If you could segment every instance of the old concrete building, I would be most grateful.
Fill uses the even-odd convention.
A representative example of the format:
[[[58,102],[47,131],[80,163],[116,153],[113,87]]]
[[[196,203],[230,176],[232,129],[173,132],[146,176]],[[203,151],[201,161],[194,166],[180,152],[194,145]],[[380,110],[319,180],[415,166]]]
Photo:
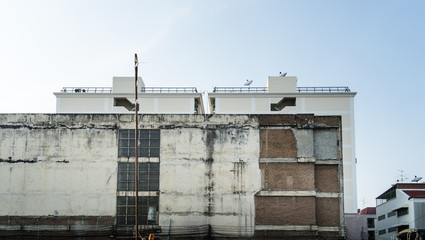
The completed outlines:
[[[316,116],[312,114],[266,115],[236,115],[152,114],[140,115],[139,166],[139,222],[141,227],[172,238],[195,236],[259,238],[312,239],[337,239],[344,235],[342,136],[341,116]],[[0,235],[46,235],[50,236],[67,235],[115,235],[132,233],[134,222],[134,115],[126,114],[0,114],[0,121],[0,222]]]
[[[344,141],[342,148],[344,175],[344,207],[345,213],[357,213],[356,156],[355,148],[354,103],[355,92],[351,92],[348,87],[298,87],[298,78],[293,76],[273,76],[268,78],[266,86],[262,87],[216,87],[213,91],[208,93],[209,114],[314,114],[318,116],[342,116],[342,133]],[[123,99],[134,104],[134,77],[113,77],[113,87],[65,87],[59,92],[55,93],[57,104],[57,113],[131,113],[134,108],[131,104],[128,109],[118,105]],[[203,102],[203,95],[193,87],[146,87],[144,82],[139,77],[139,94],[140,112],[144,114],[205,114]]]

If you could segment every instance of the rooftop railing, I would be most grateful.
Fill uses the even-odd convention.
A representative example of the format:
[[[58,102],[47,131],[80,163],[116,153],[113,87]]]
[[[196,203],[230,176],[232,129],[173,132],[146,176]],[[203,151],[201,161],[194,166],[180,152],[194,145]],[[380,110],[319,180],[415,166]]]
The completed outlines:
[[[146,93],[199,93],[195,87],[142,87],[139,92]],[[215,87],[213,90],[214,93],[268,93],[268,87]],[[304,93],[324,93],[347,92],[351,92],[350,88],[342,85],[342,87],[297,87],[297,92]],[[112,87],[64,87],[60,92],[79,93],[112,93]]]
[[[351,92],[351,91],[348,86],[344,86],[340,87],[297,87],[297,92]]]
[[[194,87],[142,87],[141,90],[142,93],[196,93],[198,92],[196,88]]]
[[[146,93],[197,93],[197,89],[194,87],[142,87],[139,92]],[[60,91],[62,92],[75,93],[112,93],[113,91],[112,87],[65,87]]]
[[[215,87],[213,90],[214,93],[266,93],[268,92],[268,88],[266,87]],[[297,92],[305,93],[308,92],[323,93],[328,92],[332,93],[339,92],[351,92],[351,91],[348,87],[344,86],[342,87],[297,87]]]
[[[77,93],[111,93],[112,91],[112,87],[62,87],[64,88],[60,91],[62,92]]]
[[[216,93],[256,93],[263,92],[263,93],[267,92],[267,88],[265,87],[214,87],[213,92]]]

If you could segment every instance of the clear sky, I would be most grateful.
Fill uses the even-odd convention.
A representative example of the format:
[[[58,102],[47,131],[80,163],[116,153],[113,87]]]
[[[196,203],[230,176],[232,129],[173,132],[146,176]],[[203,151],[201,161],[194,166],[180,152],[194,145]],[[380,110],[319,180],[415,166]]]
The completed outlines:
[[[402,170],[408,182],[416,175],[425,177],[425,159],[421,151],[425,149],[424,111],[425,71],[425,0],[400,1],[386,0],[332,1],[274,0],[254,1],[217,0],[213,1],[145,1],[31,0],[0,0],[0,113],[54,113],[56,104],[53,92],[58,92],[63,87],[87,87],[112,86],[112,76],[134,76],[133,55],[139,53],[140,73],[147,86],[195,86],[200,91],[212,91],[214,86],[242,86],[246,79],[254,79],[252,86],[265,86],[267,76],[275,76],[281,71],[298,77],[298,86],[348,86],[356,93],[355,105],[358,193],[358,207],[375,206],[374,199],[399,179]]]

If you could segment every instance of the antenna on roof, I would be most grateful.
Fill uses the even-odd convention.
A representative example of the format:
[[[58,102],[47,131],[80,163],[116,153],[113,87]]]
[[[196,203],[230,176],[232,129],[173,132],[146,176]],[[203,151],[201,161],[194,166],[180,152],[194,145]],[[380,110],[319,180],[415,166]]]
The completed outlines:
[[[279,71],[279,75],[282,77],[285,77],[287,74],[287,72],[284,73],[280,72]]]
[[[405,177],[403,173],[404,173],[404,170],[402,170],[398,169],[398,170],[400,173],[400,179],[397,179],[397,182],[399,182],[403,183],[407,178],[408,177]]]
[[[411,181],[412,182],[416,182],[416,183],[420,181],[422,178],[423,177],[419,177],[415,176]]]
[[[244,85],[245,86],[250,86],[252,84],[253,80],[249,80],[247,79]]]

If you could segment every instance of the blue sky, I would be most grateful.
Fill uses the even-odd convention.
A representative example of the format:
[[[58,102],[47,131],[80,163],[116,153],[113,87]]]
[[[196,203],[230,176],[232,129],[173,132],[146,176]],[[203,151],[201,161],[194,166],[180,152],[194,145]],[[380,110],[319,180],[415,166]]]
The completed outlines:
[[[0,113],[55,113],[55,92],[66,86],[112,86],[112,76],[133,76],[133,55],[138,52],[141,63],[139,72],[147,86],[195,86],[200,91],[212,91],[214,86],[241,86],[248,78],[254,80],[253,86],[265,86],[267,76],[277,75],[281,71],[298,77],[298,86],[348,86],[358,94],[355,99],[358,194],[359,207],[373,206],[375,197],[384,191],[400,177],[400,170],[409,180],[416,175],[425,177],[424,158],[420,151],[425,148],[423,124],[424,120],[425,60],[425,1],[378,1],[271,1],[234,1],[230,0],[204,1],[38,1],[0,0]]]

